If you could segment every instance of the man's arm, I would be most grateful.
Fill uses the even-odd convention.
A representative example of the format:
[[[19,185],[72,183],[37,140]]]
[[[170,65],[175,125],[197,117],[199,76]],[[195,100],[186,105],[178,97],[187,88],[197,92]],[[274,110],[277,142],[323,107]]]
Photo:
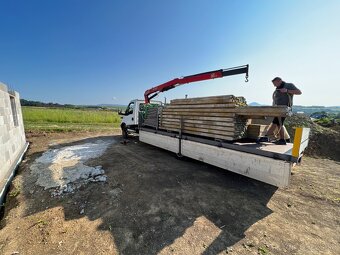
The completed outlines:
[[[288,93],[294,95],[301,95],[302,93],[295,85],[291,84],[288,85],[291,85],[287,88],[278,89],[280,90],[280,92],[284,93]]]
[[[291,90],[289,89],[288,88],[287,93],[295,95],[300,95],[303,93],[298,89]]]

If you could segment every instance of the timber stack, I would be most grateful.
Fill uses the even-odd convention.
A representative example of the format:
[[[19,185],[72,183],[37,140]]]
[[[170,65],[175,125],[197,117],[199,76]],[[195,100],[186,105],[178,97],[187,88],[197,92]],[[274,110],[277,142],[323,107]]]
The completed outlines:
[[[230,95],[224,96],[204,97],[198,98],[178,99],[172,100],[170,104],[163,109],[159,124],[161,129],[165,129],[171,131],[175,131],[179,132],[180,130],[184,133],[225,140],[235,140],[244,137],[246,133],[247,118],[236,116],[235,109],[247,105],[244,97],[237,97]]]
[[[248,106],[244,97],[236,97],[232,95],[220,96],[181,99],[172,100],[170,104],[163,107],[157,107],[151,110],[147,116],[143,125],[150,126],[169,131],[179,132],[217,139],[231,141],[247,137],[247,127],[250,123],[252,118],[273,117],[284,117],[289,116],[291,112],[289,107],[283,106]]]

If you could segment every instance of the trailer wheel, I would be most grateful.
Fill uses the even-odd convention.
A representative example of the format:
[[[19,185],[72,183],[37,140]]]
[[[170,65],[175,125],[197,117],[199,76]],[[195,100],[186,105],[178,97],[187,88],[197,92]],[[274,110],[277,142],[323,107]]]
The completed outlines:
[[[122,123],[121,125],[122,135],[123,139],[128,139],[128,133],[127,128],[125,123]]]

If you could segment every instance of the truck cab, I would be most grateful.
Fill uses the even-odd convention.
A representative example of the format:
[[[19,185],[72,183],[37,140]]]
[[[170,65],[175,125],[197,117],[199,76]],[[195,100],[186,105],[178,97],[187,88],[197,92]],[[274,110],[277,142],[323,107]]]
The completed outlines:
[[[122,134],[125,139],[128,135],[128,131],[134,131],[138,133],[139,121],[139,114],[145,110],[145,102],[144,100],[134,99],[135,100],[131,100],[127,107],[125,111],[121,112],[123,111],[118,112],[121,117],[122,118],[121,123]],[[162,105],[162,101],[153,101],[149,103]]]

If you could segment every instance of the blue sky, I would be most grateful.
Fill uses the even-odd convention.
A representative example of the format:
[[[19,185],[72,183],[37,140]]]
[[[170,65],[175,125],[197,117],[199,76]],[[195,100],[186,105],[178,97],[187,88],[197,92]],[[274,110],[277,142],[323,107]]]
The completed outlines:
[[[145,90],[174,78],[191,74],[246,64],[250,64],[250,81],[246,84],[242,75],[184,85],[160,95],[158,100],[180,98],[187,94],[190,97],[232,94],[245,96],[248,102],[257,102],[270,104],[273,87],[270,81],[274,76],[280,76],[288,82],[292,82],[304,92],[295,98],[295,104],[304,105],[340,105],[340,84],[338,76],[340,69],[340,1],[303,1],[296,0],[274,1],[229,1],[225,0],[165,1],[88,1],[82,0],[34,1],[16,1],[0,0],[0,80],[19,92],[22,98],[47,102],[82,104],[98,104],[102,103],[123,104],[134,98],[142,98]]]

